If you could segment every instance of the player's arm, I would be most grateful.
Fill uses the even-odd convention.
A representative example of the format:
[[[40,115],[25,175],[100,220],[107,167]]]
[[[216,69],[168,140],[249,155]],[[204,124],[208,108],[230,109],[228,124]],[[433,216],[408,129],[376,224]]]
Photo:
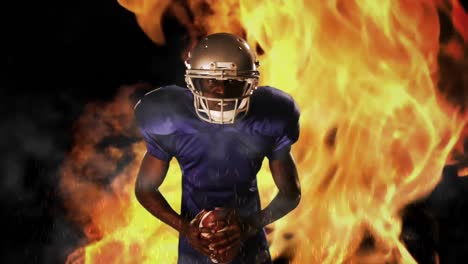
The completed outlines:
[[[246,223],[254,229],[258,230],[286,215],[295,208],[296,208],[300,201],[301,195],[300,183],[299,182],[298,175],[295,163],[291,153],[288,153],[283,159],[274,159],[269,161],[269,165],[271,173],[278,190],[277,194],[267,207],[262,210],[258,213],[253,215],[247,219]]]
[[[294,209],[299,203],[301,196],[300,184],[295,163],[291,153],[287,153],[282,159],[271,159],[269,163],[270,169],[275,183],[278,189],[278,193],[266,208],[250,216],[246,219],[240,219],[240,225],[235,224],[228,227],[225,232],[212,235],[217,241],[212,244],[218,254],[222,254],[232,247],[237,245],[242,241],[255,234],[265,226],[279,219]]]
[[[183,231],[185,223],[181,216],[174,211],[160,192],[159,188],[166,176],[169,166],[169,161],[160,160],[151,155],[146,153],[142,161],[137,177],[135,188],[135,193],[136,197],[143,207],[145,207],[150,213],[179,232]]]
[[[200,239],[198,226],[191,224],[190,221],[184,219],[176,212],[172,208],[158,189],[164,180],[169,167],[169,161],[161,160],[147,153],[146,153],[142,161],[137,177],[135,188],[135,193],[136,197],[143,207],[144,207],[153,215],[160,220],[173,228],[186,237],[194,248],[207,255],[211,253],[208,248],[207,242]],[[194,223],[197,222],[195,218]]]

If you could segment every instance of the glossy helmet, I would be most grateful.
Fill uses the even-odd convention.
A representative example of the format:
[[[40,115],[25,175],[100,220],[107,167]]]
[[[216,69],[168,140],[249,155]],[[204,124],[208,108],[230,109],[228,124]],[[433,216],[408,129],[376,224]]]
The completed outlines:
[[[197,114],[201,119],[211,123],[220,124],[231,124],[246,115],[249,109],[250,97],[258,84],[259,72],[256,70],[259,65],[255,55],[245,40],[235,35],[227,33],[215,33],[202,38],[197,44],[189,53],[186,62],[186,72],[185,79],[188,87],[192,92],[194,96],[194,106]],[[207,82],[215,83],[222,82],[224,88],[222,96],[214,96],[204,90]]]

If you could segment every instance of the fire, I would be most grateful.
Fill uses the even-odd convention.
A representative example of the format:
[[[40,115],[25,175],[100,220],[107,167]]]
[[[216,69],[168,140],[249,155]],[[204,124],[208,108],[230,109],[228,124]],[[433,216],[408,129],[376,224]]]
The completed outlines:
[[[269,238],[273,257],[286,254],[296,263],[416,263],[399,239],[401,228],[401,210],[405,205],[428,194],[440,179],[442,168],[468,119],[447,104],[437,91],[439,42],[438,1],[375,1],[371,0],[353,1],[190,1],[187,8],[175,1],[144,0],[140,1],[120,0],[120,4],[135,13],[142,28],[158,44],[164,43],[160,20],[164,10],[169,9],[191,29],[198,27],[209,33],[223,31],[243,34],[253,47],[259,46],[264,51],[259,57],[262,84],[275,86],[290,93],[301,107],[301,137],[292,150],[298,166],[303,194],[300,206],[288,216],[273,224],[274,229]],[[89,217],[78,221],[97,228],[96,242],[86,247],[86,263],[175,263],[177,248],[177,234],[152,216],[137,202],[133,194],[133,186],[139,163],[145,150],[143,142],[135,142],[120,148],[107,147],[101,154],[94,147],[106,137],[119,134],[135,135],[135,127],[130,127],[132,106],[128,100],[129,91],[125,89],[111,105],[92,106],[78,127],[82,127],[80,138],[64,168],[63,185],[75,214]],[[180,170],[174,160],[161,190],[175,210],[180,210]],[[258,174],[263,206],[275,195],[273,182],[266,165]],[[79,179],[76,173],[94,173],[90,177],[113,175],[113,180],[102,186],[92,181]],[[130,155],[130,161],[123,169],[116,166],[126,155]],[[188,8],[195,15],[192,23],[188,18]],[[285,240],[285,234],[293,234],[292,238]],[[89,131],[89,127],[97,126],[98,130]],[[94,113],[102,113],[97,120]]]

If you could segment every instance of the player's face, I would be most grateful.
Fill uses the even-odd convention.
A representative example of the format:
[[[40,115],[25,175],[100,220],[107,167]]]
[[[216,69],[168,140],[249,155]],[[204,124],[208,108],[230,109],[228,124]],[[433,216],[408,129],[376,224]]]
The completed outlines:
[[[244,81],[232,80],[227,80],[205,79],[200,79],[200,90],[202,93],[202,95],[210,98],[221,99],[236,98],[242,96],[245,83]],[[211,110],[219,111],[221,108],[220,102],[216,101],[208,101],[209,106]],[[223,110],[233,110],[235,103],[230,101],[224,103]]]

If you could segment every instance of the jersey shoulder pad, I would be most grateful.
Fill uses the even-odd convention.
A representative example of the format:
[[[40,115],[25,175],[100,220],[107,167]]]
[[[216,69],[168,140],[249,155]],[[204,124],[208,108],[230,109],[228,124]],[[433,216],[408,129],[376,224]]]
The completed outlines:
[[[254,91],[251,97],[250,114],[252,114],[257,121],[261,123],[265,134],[274,136],[283,133],[288,126],[293,126],[298,123],[300,112],[299,108],[292,96],[285,92],[276,88],[268,86],[261,86]]]
[[[173,85],[158,88],[147,93],[137,102],[134,108],[135,119],[139,127],[147,132],[158,135],[169,135],[180,129],[185,122],[189,115],[190,111],[189,107],[194,105],[191,100],[190,93],[188,89]]]

